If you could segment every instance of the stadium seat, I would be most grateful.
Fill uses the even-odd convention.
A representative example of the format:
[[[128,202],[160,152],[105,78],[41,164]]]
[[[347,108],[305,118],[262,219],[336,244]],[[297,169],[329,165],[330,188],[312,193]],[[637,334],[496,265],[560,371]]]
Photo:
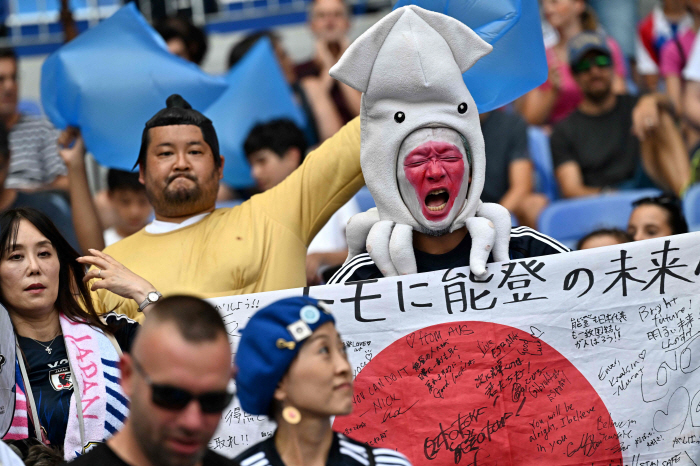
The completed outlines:
[[[375,202],[366,186],[363,186],[360,190],[355,196],[355,200],[356,200],[359,206],[361,212],[364,212],[376,206]]]
[[[683,209],[690,231],[700,231],[700,184],[695,184],[687,190],[683,198]]]
[[[551,202],[559,198],[558,187],[554,173],[549,140],[549,136],[539,127],[531,126],[528,129],[528,145],[535,172],[536,181],[535,186],[535,191],[546,195]]]
[[[539,217],[538,226],[539,231],[556,239],[571,248],[575,247],[578,240],[587,234],[597,229],[604,228],[619,228],[625,230],[632,210],[632,202],[641,198],[660,195],[660,191],[653,189],[645,189],[643,190],[632,190],[589,197],[556,201],[546,208]]]

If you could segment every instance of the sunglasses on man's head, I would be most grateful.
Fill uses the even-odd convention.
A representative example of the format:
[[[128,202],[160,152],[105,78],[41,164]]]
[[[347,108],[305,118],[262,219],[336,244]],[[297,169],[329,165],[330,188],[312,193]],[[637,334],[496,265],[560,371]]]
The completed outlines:
[[[671,206],[680,209],[682,208],[682,203],[680,199],[675,196],[667,194],[663,194],[655,197],[646,197],[632,202],[633,209],[641,205],[647,205],[652,204],[667,206]]]
[[[609,68],[612,64],[612,60],[610,56],[604,55],[598,55],[591,58],[584,58],[572,67],[575,73],[585,72],[590,70],[594,65],[600,68]]]
[[[226,391],[221,391],[207,392],[199,395],[195,395],[183,389],[168,385],[154,383],[145,372],[140,364],[132,356],[132,360],[137,371],[142,375],[152,391],[152,401],[155,405],[168,410],[183,410],[193,399],[198,401],[202,412],[209,414],[220,413],[228,406],[234,397],[234,393]]]

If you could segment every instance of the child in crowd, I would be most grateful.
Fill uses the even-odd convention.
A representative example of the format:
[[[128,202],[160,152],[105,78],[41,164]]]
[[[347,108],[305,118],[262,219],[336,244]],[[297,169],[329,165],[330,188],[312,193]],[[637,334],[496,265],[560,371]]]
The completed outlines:
[[[282,182],[303,163],[307,147],[304,134],[293,121],[286,119],[279,119],[256,125],[250,132],[244,144],[244,150],[257,186],[260,191],[265,191]],[[306,265],[308,285],[319,285],[333,274],[345,260],[347,256],[347,244],[345,238],[345,227],[350,218],[359,212],[359,204],[352,198],[334,214],[327,223],[316,235],[308,248]]]
[[[138,181],[138,173],[114,169],[110,169],[107,176],[108,192],[108,198],[115,213],[115,222],[113,226],[104,231],[104,246],[108,246],[142,229],[148,223],[152,216],[152,208],[146,195],[145,187]]]

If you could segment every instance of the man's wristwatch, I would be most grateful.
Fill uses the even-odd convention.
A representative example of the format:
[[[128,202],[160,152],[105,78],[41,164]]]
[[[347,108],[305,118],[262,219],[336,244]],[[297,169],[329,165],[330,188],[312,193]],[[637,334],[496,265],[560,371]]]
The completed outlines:
[[[139,306],[139,312],[143,312],[144,309],[148,306],[152,304],[157,302],[162,296],[161,292],[156,291],[152,291],[147,294],[146,298]]]

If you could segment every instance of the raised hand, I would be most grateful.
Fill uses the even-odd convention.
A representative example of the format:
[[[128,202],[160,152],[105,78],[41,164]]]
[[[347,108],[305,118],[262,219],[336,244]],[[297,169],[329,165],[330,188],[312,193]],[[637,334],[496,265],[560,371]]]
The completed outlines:
[[[139,304],[146,299],[148,293],[157,290],[152,284],[140,276],[131,271],[109,255],[95,249],[89,249],[90,255],[84,256],[77,259],[78,262],[93,266],[85,276],[84,281],[87,282],[94,280],[91,286],[91,291],[96,291],[100,289],[105,289],[123,297],[133,299]]]
[[[85,145],[79,129],[74,127],[67,127],[60,135],[58,139],[59,148],[59,154],[68,168],[69,169],[84,165],[83,164],[86,151]]]

